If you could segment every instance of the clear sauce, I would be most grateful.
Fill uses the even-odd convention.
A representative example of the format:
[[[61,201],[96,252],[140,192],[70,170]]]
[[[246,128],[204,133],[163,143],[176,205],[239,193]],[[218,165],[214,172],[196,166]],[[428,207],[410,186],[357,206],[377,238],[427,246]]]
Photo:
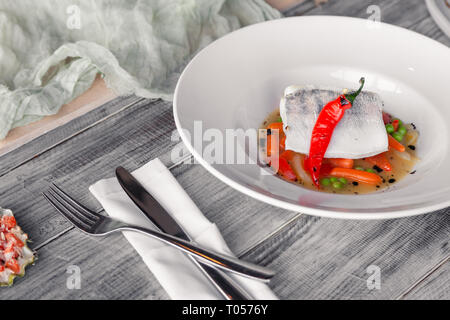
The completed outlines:
[[[409,174],[415,174],[414,167],[418,159],[416,156],[415,144],[405,145],[405,138],[402,142],[407,149],[401,154],[400,152],[393,150],[387,151],[386,156],[392,167],[392,171],[379,171],[381,168],[374,168],[374,165],[363,159],[354,159],[354,168],[359,167],[366,169],[372,168],[382,179],[382,183],[378,185],[372,185],[350,181],[341,189],[337,189],[330,185],[326,186],[321,185],[319,190],[312,182],[307,182],[299,180],[295,182],[289,181],[291,183],[295,183],[311,190],[323,192],[345,194],[365,194],[383,190],[385,191]],[[276,109],[266,117],[266,118],[259,129],[264,129],[270,124],[279,120],[280,116],[279,109]],[[406,126],[411,130],[415,130],[414,125],[410,124]],[[411,160],[405,160],[408,156]],[[284,179],[281,175],[277,175],[282,179]]]

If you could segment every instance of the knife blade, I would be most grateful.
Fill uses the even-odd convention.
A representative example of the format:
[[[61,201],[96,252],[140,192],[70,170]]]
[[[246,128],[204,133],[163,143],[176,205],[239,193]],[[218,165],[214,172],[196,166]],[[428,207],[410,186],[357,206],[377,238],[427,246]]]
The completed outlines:
[[[127,170],[119,166],[116,170],[116,177],[124,191],[149,220],[159,229],[164,232],[182,239],[192,241],[191,237],[184,231],[178,223],[161,205]],[[193,260],[196,265],[223,296],[226,300],[249,300],[253,299],[234,279],[224,272],[197,260],[191,256],[188,256]]]

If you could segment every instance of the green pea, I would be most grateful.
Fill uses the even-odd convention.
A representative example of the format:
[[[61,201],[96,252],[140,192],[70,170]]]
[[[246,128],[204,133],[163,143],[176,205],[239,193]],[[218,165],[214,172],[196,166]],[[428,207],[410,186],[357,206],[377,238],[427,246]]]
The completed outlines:
[[[373,173],[375,173],[375,170],[371,169],[373,168],[370,168],[366,169],[366,172]]]
[[[397,141],[401,142],[403,139],[404,135],[402,135],[402,134],[398,132],[394,132],[392,135]]]
[[[340,189],[344,187],[343,183],[339,181],[335,181],[337,182],[333,182],[333,184],[332,184],[335,189]]]
[[[282,118],[280,116],[277,121],[278,122],[282,122]]]
[[[366,170],[362,167],[358,166],[354,168],[357,170],[364,171]]]
[[[399,133],[403,136],[406,134],[407,130],[405,126],[401,125],[401,127],[400,125],[397,131]]]
[[[338,181],[339,180],[335,177],[331,177],[330,180],[331,183],[334,183]]]
[[[393,125],[391,124],[386,124],[386,129],[387,133],[391,134],[392,133],[395,131]]]
[[[339,181],[344,184],[344,185],[348,183],[347,179],[342,177],[338,179],[340,180]]]
[[[326,178],[322,178],[320,182],[322,186],[329,186],[331,183],[330,179]]]

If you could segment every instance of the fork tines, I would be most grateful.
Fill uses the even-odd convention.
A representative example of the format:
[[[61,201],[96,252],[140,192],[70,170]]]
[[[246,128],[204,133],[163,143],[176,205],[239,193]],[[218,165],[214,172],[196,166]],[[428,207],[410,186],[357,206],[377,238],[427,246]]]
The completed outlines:
[[[43,192],[43,196],[51,203],[53,207],[65,217],[76,227],[80,229],[85,232],[92,233],[95,227],[102,217],[98,214],[88,209],[76,201],[66,193],[54,184],[52,183],[48,191],[47,192]]]

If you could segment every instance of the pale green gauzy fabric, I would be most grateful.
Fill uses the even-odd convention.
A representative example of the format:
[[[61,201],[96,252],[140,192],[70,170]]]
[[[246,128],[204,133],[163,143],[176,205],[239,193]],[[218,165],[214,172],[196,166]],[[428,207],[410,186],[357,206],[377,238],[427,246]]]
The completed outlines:
[[[280,13],[261,0],[103,0],[1,0],[0,5],[0,139],[4,138],[10,129],[37,120],[46,115],[55,114],[60,107],[88,89],[99,72],[103,75],[107,85],[120,95],[133,93],[143,97],[171,100],[176,81],[187,62],[202,48],[214,40],[238,28],[251,24],[281,17]]]

